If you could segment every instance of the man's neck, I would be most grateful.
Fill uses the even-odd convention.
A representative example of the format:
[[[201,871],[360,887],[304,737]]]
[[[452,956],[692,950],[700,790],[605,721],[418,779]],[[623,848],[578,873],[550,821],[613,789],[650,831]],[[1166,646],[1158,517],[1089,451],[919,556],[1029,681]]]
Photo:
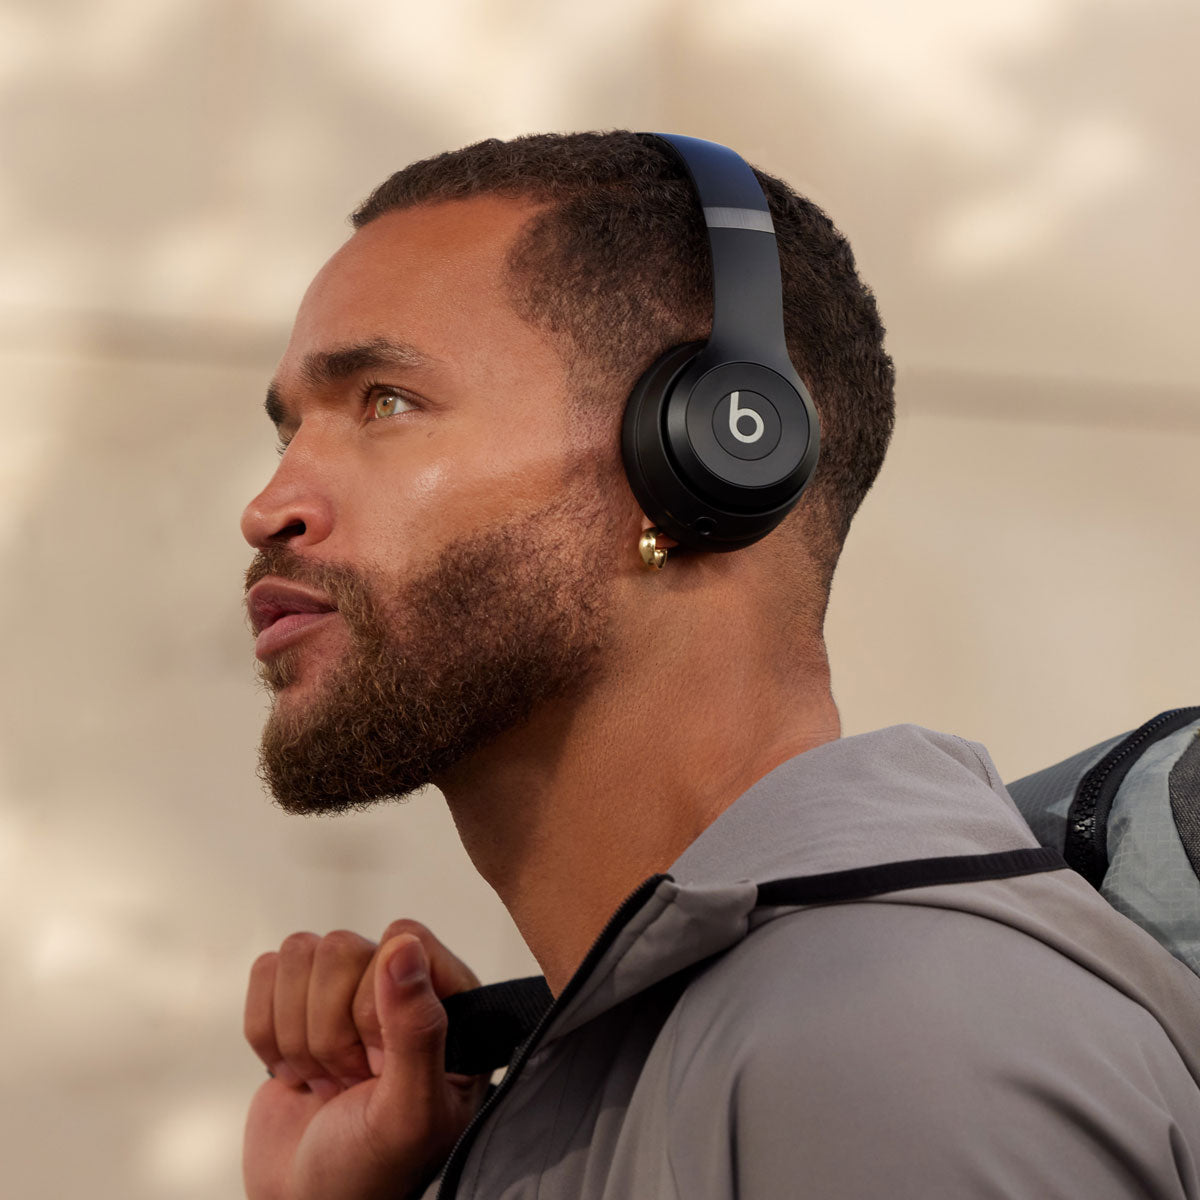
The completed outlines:
[[[620,902],[648,876],[664,871],[744,791],[783,761],[841,735],[823,650],[803,673],[785,676],[731,668],[729,658],[694,660],[662,670],[642,660],[636,672],[608,675],[579,698],[548,706],[437,781],[447,799],[462,841],[476,868],[502,899],[556,994],[561,991]]]

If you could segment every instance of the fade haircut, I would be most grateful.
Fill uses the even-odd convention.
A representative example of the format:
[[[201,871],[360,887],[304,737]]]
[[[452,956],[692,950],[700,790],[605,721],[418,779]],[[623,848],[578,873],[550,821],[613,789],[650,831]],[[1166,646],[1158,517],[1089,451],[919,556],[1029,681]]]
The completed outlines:
[[[507,141],[491,139],[411,164],[382,183],[350,218],[357,229],[392,210],[489,194],[541,203],[509,251],[511,300],[521,317],[554,337],[573,380],[573,418],[611,420],[616,445],[621,409],[640,373],[671,346],[708,337],[712,319],[711,256],[701,212],[682,164],[654,138],[625,131],[530,135]],[[894,423],[894,371],[873,293],[859,280],[851,247],[822,210],[780,180],[756,169],[774,220],[781,260],[785,325],[789,355],[812,395],[821,423],[820,459],[816,473],[800,504],[772,538],[783,562],[800,550],[806,596],[795,606],[822,625],[833,573],[855,513],[882,466]]]

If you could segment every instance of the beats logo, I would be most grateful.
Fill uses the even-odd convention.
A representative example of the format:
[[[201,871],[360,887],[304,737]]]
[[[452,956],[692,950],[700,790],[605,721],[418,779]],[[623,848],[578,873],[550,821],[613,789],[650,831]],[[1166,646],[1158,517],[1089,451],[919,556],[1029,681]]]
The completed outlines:
[[[782,428],[778,412],[768,399],[759,393],[743,389],[726,394],[718,401],[713,412],[713,432],[722,448],[739,459],[756,460],[768,455],[779,443]]]

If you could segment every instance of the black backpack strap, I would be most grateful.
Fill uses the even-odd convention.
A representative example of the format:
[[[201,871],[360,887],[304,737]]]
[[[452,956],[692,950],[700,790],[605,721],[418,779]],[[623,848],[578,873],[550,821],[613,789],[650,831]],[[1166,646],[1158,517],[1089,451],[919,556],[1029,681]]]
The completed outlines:
[[[534,976],[501,982],[448,996],[442,1002],[449,1019],[444,1068],[450,1073],[481,1074],[508,1064],[514,1051],[531,1033],[552,1002],[553,996],[544,977]]]
[[[1067,864],[1057,850],[1039,846],[989,854],[908,860],[818,875],[780,879],[758,885],[758,907],[816,905],[860,900],[883,894],[920,887],[1007,878],[1067,868]],[[446,1071],[464,1074],[482,1074],[508,1064],[517,1047],[529,1037],[553,1000],[545,979],[539,976],[502,982],[447,997],[443,1002],[450,1019],[446,1050]]]
[[[824,904],[864,899],[891,892],[927,886],[976,882],[1064,869],[1068,866],[1059,851],[1050,848],[1036,847],[979,855],[941,857],[907,860],[819,875],[776,880],[758,885],[758,906]]]

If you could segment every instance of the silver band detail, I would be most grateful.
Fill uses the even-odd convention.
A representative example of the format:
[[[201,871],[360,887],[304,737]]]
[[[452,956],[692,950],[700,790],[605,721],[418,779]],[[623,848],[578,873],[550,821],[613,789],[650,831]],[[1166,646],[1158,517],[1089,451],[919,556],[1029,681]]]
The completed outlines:
[[[744,229],[770,233],[775,232],[769,211],[737,207],[705,207],[703,210],[707,227]]]

